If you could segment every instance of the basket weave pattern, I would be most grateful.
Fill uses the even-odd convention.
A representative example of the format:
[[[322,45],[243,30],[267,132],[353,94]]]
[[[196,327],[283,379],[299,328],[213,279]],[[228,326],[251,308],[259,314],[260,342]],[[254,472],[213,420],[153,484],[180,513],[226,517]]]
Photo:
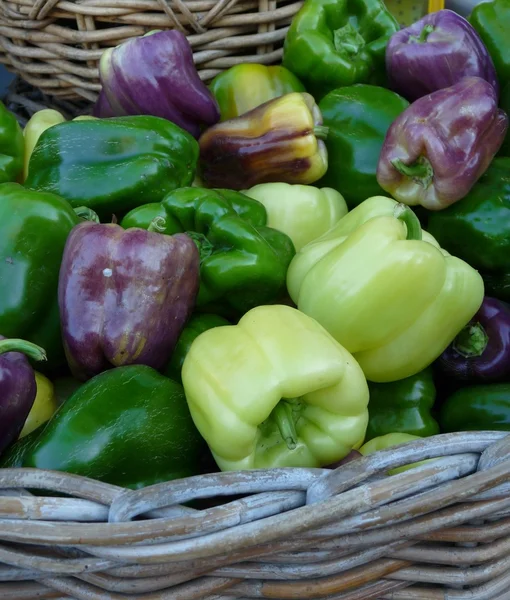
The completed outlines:
[[[0,593],[2,600],[64,599],[93,600],[220,600],[268,598],[276,599],[357,600],[381,599],[404,600],[508,600],[510,587],[510,435],[503,432],[464,432],[427,438],[344,462],[338,469],[276,469],[265,471],[216,473],[165,483],[134,491],[67,474],[33,469],[1,469],[0,476]],[[434,459],[397,475],[386,476],[387,469],[427,459]],[[212,498],[206,507],[190,508],[187,502]],[[50,491],[44,496],[28,493],[38,488]]]
[[[186,34],[194,52],[194,59],[201,78],[208,81],[225,69],[243,62],[256,62],[264,64],[275,64],[281,62],[283,42],[291,20],[304,2],[293,0],[138,0],[0,0],[0,60],[25,80],[48,94],[71,99],[80,97],[94,102],[100,90],[98,64],[103,50],[154,29],[167,29],[178,28]]]

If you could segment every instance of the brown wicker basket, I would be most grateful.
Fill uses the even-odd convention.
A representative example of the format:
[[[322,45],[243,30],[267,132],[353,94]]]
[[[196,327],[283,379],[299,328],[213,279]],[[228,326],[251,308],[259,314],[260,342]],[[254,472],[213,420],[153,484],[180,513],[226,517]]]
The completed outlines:
[[[178,28],[187,33],[201,78],[206,82],[223,70],[241,62],[277,63],[281,61],[283,42],[291,20],[304,2],[293,0],[81,0],[74,2],[67,0],[0,0],[0,60],[25,80],[48,94],[70,99],[81,98],[94,102],[99,92],[98,63],[104,49],[154,29]]]
[[[238,599],[323,600],[508,600],[510,596],[510,435],[504,432],[466,432],[421,439],[365,457],[354,457],[335,470],[298,468],[209,474],[132,491],[68,474],[32,469],[0,469],[0,599],[5,600],[66,599],[91,600],[227,600]],[[433,459],[398,475],[386,476],[387,469],[426,459]],[[212,498],[206,508],[190,508],[186,503]],[[26,490],[46,490],[46,495],[33,495]]]

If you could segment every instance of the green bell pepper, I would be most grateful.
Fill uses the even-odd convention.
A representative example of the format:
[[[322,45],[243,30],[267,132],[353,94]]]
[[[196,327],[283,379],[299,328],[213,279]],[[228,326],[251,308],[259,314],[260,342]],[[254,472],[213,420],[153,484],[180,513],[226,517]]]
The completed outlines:
[[[507,84],[501,89],[499,105],[509,116],[510,114],[510,79]],[[506,135],[505,139],[498,153],[499,156],[503,156],[510,157],[510,128],[509,128]]]
[[[24,139],[23,132],[13,113],[10,112],[0,100],[0,183],[19,181],[23,170],[24,146]]]
[[[506,301],[510,300],[510,158],[500,157],[493,160],[488,169],[467,195],[460,201],[441,211],[430,212],[427,229],[445,250],[467,262],[481,273],[485,283],[485,294]]]
[[[510,30],[510,3],[506,0],[493,0],[489,2],[481,2],[476,5],[468,18],[470,23],[478,33],[482,39],[493,60],[499,82],[503,86],[505,82],[510,81],[510,45],[508,42],[508,34]]]
[[[160,202],[135,209],[126,215],[120,225],[125,228],[133,227],[150,228],[169,235],[184,231],[195,240],[201,252],[201,280],[197,303],[200,312],[211,312],[229,317],[241,314],[258,305],[277,301],[285,294],[287,269],[295,253],[293,243],[286,234],[266,226],[267,218],[266,210],[261,203],[238,192],[227,190],[214,190],[197,187],[189,187],[172,191]]]
[[[494,430],[510,431],[510,383],[496,383],[492,384],[476,385],[459,389],[446,399],[441,407],[438,419],[442,432]]]
[[[382,0],[306,0],[303,6],[293,19],[284,43],[283,65],[291,71],[302,81],[306,88],[317,100],[333,89],[358,83],[367,83],[384,84],[386,75],[385,64],[386,45],[391,35],[400,29],[398,22],[386,7]]]
[[[124,213],[143,204],[160,201],[171,190],[192,184],[194,178],[199,152],[198,142],[188,133],[170,121],[152,116],[133,116],[104,119],[70,121],[57,124],[45,130],[39,138],[30,158],[28,174],[25,184],[28,188],[56,193],[65,198],[74,206],[84,205],[93,209],[102,217],[110,218],[113,213]]]
[[[369,421],[365,441],[391,433],[404,433],[424,437],[439,434],[439,427],[431,413],[436,397],[436,391],[434,383],[432,368],[430,367],[413,376],[390,383],[375,383],[369,382],[370,397],[369,408]]]
[[[0,332],[7,337],[20,337],[43,347],[47,354],[48,362],[38,364],[37,368],[45,371],[65,365],[66,361],[62,344],[57,293],[60,266],[66,241],[70,232],[80,221],[81,208],[74,210],[66,200],[54,194],[29,190],[17,183],[2,183],[0,187],[0,280],[2,287],[0,298]]]
[[[194,475],[200,473],[200,463],[205,444],[192,421],[182,386],[145,365],[130,365],[106,371],[91,379],[79,388],[57,411],[47,424],[12,446],[2,462],[2,466],[16,466],[56,470],[77,474],[124,487],[135,489],[165,481]]]
[[[216,99],[220,108],[221,116],[221,121],[235,118],[270,100],[292,92],[306,92],[303,85],[294,74],[284,67],[279,65],[269,66],[258,64],[244,63],[232,67],[216,76],[212,81],[209,87]]]
[[[216,327],[231,325],[229,321],[218,315],[212,314],[196,314],[191,317],[186,326],[180,335],[170,360],[163,372],[163,374],[175,381],[181,382],[181,372],[184,361],[195,339],[202,333]]]
[[[343,195],[349,207],[353,208],[371,196],[387,195],[377,182],[376,172],[381,151],[387,131],[394,120],[409,106],[409,102],[397,94],[385,88],[364,84],[359,84],[335,89],[324,97],[318,105],[323,116],[324,124],[328,129],[328,135],[325,141],[329,159],[329,169],[318,185],[335,189]]]

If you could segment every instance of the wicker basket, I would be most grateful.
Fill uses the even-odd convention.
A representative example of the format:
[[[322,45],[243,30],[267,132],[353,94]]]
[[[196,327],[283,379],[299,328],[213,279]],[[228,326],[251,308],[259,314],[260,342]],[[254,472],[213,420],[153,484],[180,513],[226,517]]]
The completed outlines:
[[[411,600],[508,600],[510,596],[510,435],[503,432],[468,432],[426,438],[364,457],[354,456],[336,469],[287,469],[209,474],[132,491],[72,475],[33,469],[0,469],[0,598],[4,600],[66,599],[91,600],[193,600],[272,599],[361,600],[378,599]],[[387,469],[426,459],[433,459],[398,475],[386,476]],[[190,508],[184,504],[212,498],[205,508]],[[47,490],[46,495],[33,495],[24,490]]]
[[[277,63],[281,61],[283,42],[291,20],[304,2],[293,0],[81,0],[77,2],[66,0],[0,0],[0,60],[25,80],[48,94],[71,99],[80,97],[94,102],[100,89],[98,74],[98,62],[104,49],[154,29],[178,28],[187,33],[201,78],[206,82],[223,70],[241,62]]]

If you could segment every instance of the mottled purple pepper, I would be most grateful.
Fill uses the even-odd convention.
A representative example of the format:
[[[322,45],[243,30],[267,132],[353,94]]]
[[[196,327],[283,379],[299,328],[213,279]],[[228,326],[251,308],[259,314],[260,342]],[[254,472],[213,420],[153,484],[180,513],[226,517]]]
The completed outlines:
[[[445,9],[430,14],[408,27],[397,32],[391,37],[386,50],[386,65],[390,87],[409,100],[413,101],[435,91],[449,87],[457,83],[466,76],[474,76],[482,78],[492,85],[498,95],[499,87],[496,72],[491,56],[477,32],[465,18],[450,10]]]
[[[453,86],[440,90],[416,100],[393,122],[388,131],[380,155],[377,171],[377,180],[381,187],[399,201],[410,206],[421,205],[430,210],[440,210],[463,198],[487,169],[489,165],[503,143],[508,126],[508,118],[505,112],[499,109],[496,92],[492,85],[479,77],[468,77]]]
[[[510,381],[510,306],[502,301],[489,297],[485,297],[480,309],[473,318],[438,359],[437,363],[442,372],[453,379],[466,382],[485,382]]]
[[[162,369],[168,361],[180,334],[193,310],[198,292],[200,256],[195,242],[185,234],[169,236],[136,228],[125,230],[117,224],[98,224],[87,222],[76,226],[69,235],[64,251],[59,280],[59,305],[65,352],[74,378],[85,380],[112,367],[134,364],[143,364],[156,369]]]
[[[177,30],[165,30],[146,34],[129,40],[113,48],[107,49],[101,56],[99,72],[104,97],[99,97],[94,109],[94,116],[101,117],[137,115],[150,115],[164,118],[176,124],[198,138],[202,129],[218,122],[220,117],[219,107],[213,95],[201,80],[194,63],[192,49],[185,35]]]
[[[37,391],[35,373],[27,358],[28,357],[37,361],[46,360],[46,355],[43,349],[28,341],[17,339],[7,339],[0,335],[0,453],[18,438],[33,405]]]

